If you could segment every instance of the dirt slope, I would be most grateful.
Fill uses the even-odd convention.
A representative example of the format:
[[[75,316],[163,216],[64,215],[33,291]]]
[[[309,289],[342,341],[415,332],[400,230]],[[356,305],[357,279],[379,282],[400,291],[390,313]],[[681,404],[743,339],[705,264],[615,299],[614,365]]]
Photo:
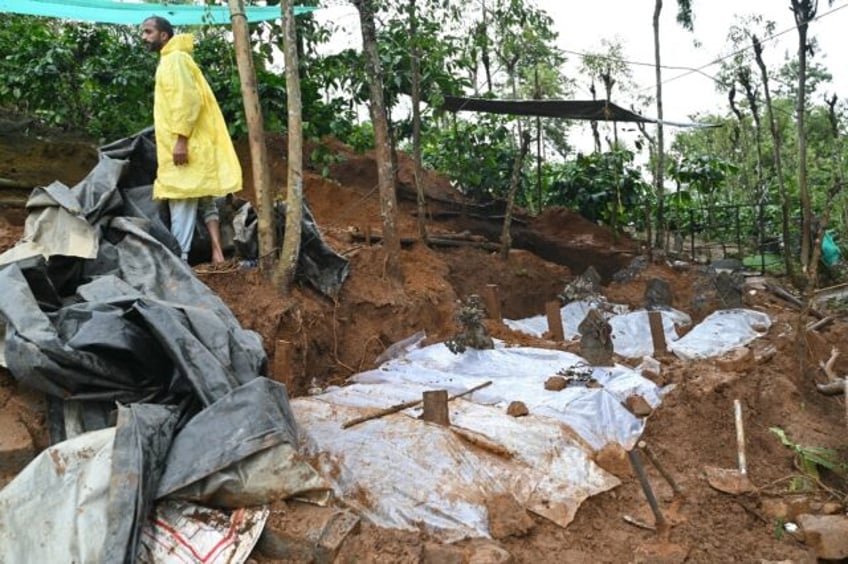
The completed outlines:
[[[565,531],[538,517],[529,534],[499,541],[521,563],[662,561],[639,556],[657,551],[669,554],[676,544],[691,562],[816,561],[811,549],[780,529],[781,519],[774,511],[775,501],[792,501],[812,512],[845,508],[846,481],[825,473],[820,484],[803,493],[790,492],[795,458],[768,429],[779,425],[798,443],[837,449],[845,461],[848,451],[844,406],[837,399],[820,396],[813,383],[824,380],[816,366],[848,338],[848,325],[840,319],[819,332],[805,333],[811,354],[805,359],[799,358],[796,311],[767,292],[753,289],[745,296],[749,306],[768,312],[775,321],[767,336],[755,343],[749,356],[733,361],[710,360],[688,363],[665,357],[660,382],[677,385],[649,421],[644,438],[685,491],[685,497],[673,499],[671,490],[651,467],[650,477],[673,528],[657,547],[657,535],[624,522],[623,514],[651,523],[652,517],[636,479],[622,468],[623,486],[587,501]],[[244,326],[260,332],[272,363],[278,341],[291,342],[290,393],[297,397],[314,385],[342,384],[350,374],[373,367],[375,359],[388,345],[424,329],[431,340],[442,340],[455,332],[456,301],[496,283],[500,288],[504,316],[515,319],[543,313],[545,303],[554,299],[568,281],[591,263],[606,277],[605,294],[613,301],[641,307],[647,281],[658,276],[671,283],[675,306],[699,320],[711,311],[697,300],[705,275],[697,268],[680,271],[655,263],[625,282],[609,282],[613,274],[631,262],[637,246],[564,210],[550,210],[538,218],[519,216],[520,247],[503,260],[494,252],[477,247],[427,247],[419,243],[403,246],[404,287],[395,287],[385,278],[382,248],[354,239],[353,230],[381,231],[374,160],[346,152],[349,158],[331,167],[329,179],[310,172],[305,178],[304,193],[328,244],[351,260],[351,274],[335,302],[306,287],[296,288],[291,296],[283,299],[256,270],[204,272],[199,276],[226,301]],[[430,233],[463,232],[494,241],[499,234],[499,221],[482,218],[482,210],[458,206],[459,199],[444,179],[432,174],[428,183]],[[342,547],[343,562],[420,562],[429,542],[423,536],[364,527]],[[704,465],[735,466],[732,400],[741,398],[747,419],[749,474],[760,490],[747,496],[730,496],[711,489],[703,478]],[[44,447],[43,408],[7,375],[0,375],[0,410],[13,410]],[[401,189],[398,227],[402,237],[415,238],[417,223],[411,189],[408,158],[400,155]],[[546,347],[573,347],[515,334],[492,322],[490,332],[507,341]],[[20,226],[0,221],[0,248],[5,248],[20,236]],[[274,185],[284,191],[285,160],[273,157]],[[272,139],[270,154],[285,155],[283,141]],[[848,357],[836,364],[837,373],[848,373]],[[639,359],[616,359],[635,367]],[[240,145],[240,155],[247,155],[246,144]]]

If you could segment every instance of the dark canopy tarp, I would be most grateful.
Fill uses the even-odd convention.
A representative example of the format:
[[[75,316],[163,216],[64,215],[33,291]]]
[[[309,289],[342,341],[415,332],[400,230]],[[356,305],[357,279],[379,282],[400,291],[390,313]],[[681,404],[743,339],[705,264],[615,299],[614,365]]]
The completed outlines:
[[[642,116],[605,100],[503,100],[446,96],[442,109],[453,112],[466,111],[512,115],[548,117],[580,120],[655,123],[659,120]],[[680,123],[662,120],[663,124],[682,127],[711,127],[713,124]]]

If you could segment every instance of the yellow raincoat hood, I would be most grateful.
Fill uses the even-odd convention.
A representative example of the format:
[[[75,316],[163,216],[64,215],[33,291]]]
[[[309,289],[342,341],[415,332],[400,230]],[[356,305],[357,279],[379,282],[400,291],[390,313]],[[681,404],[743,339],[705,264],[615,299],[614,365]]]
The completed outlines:
[[[154,122],[157,146],[158,171],[153,196],[157,199],[183,199],[207,196],[221,196],[241,190],[242,184],[241,168],[220,109],[212,91],[192,57],[193,37],[189,34],[180,34],[171,38],[161,50],[161,57],[156,73],[154,108]],[[179,134],[188,138],[188,164],[177,167],[173,161],[173,150]]]

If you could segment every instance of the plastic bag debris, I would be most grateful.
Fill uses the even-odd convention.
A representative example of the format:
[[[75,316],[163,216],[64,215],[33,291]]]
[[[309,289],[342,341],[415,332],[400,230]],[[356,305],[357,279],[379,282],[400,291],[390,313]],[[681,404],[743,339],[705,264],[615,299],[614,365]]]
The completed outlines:
[[[214,509],[176,500],[167,500],[157,504],[154,514],[144,527],[137,562],[141,564],[161,564],[179,562],[197,562],[221,564],[239,564],[247,560],[259,538],[269,514],[268,507],[244,508],[228,511]]]

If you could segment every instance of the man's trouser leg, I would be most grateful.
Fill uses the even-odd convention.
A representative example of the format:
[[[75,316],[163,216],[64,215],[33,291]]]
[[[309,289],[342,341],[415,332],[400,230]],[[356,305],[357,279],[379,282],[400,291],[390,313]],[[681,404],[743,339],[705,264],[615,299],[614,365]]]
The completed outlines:
[[[175,200],[169,200],[169,205],[171,220],[171,232],[177,241],[181,250],[181,258],[187,262],[193,237],[196,221],[198,203],[198,199]]]

